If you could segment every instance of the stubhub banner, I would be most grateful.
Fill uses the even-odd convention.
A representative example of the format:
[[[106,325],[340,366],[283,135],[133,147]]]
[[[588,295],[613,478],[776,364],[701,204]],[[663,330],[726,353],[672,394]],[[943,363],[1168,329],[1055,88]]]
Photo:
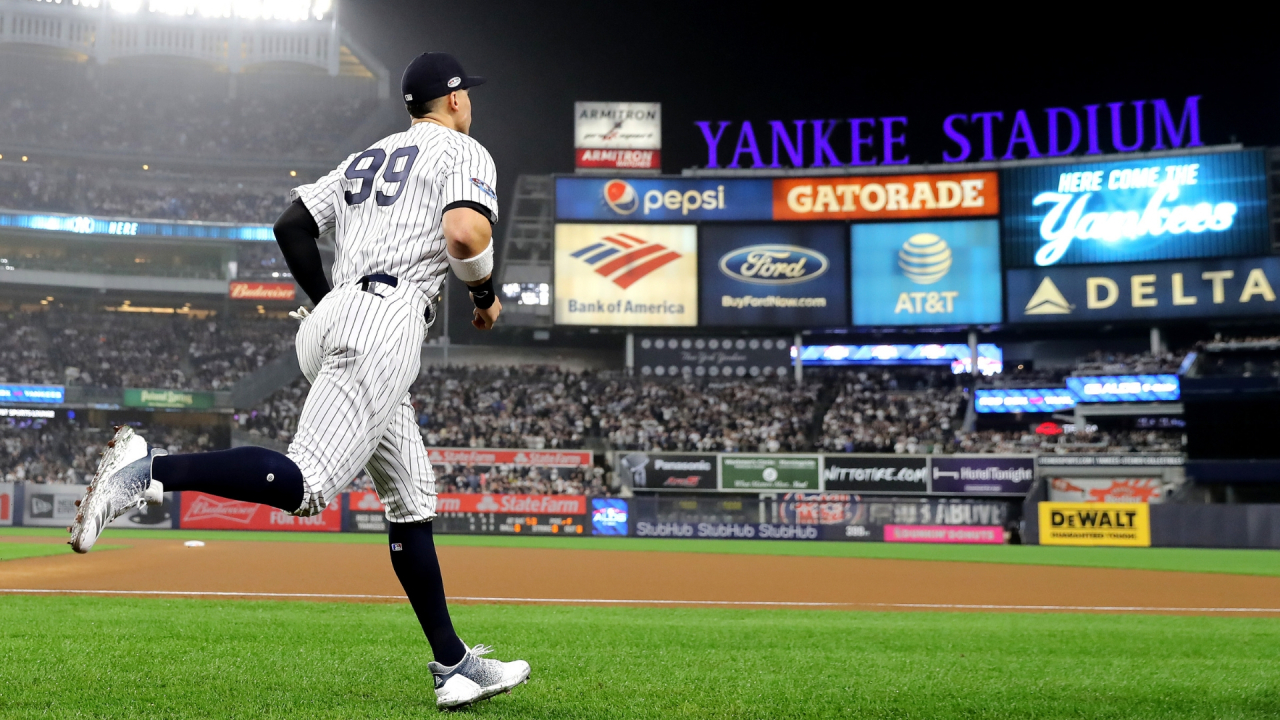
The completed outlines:
[[[583,220],[625,222],[714,221],[737,220],[773,220],[773,183],[771,179],[614,178],[561,177],[556,179],[556,215],[558,220]]]
[[[971,324],[1001,322],[1001,308],[999,226],[996,220],[859,224],[852,226],[852,306],[853,324],[882,326]]]
[[[1254,258],[1155,263],[1143,263],[1015,269],[1006,272],[1007,319],[1012,323],[1087,322],[1101,320],[1138,320],[1262,316],[1277,314],[1276,288],[1280,286],[1280,257],[1259,257]]]
[[[1004,258],[1007,267],[1045,267],[1061,265],[1257,255],[1269,252],[1270,237],[1267,214],[1266,164],[1263,149],[1106,163],[1090,163],[1016,168],[1001,172]]]
[[[701,322],[705,325],[751,327],[833,327],[846,325],[848,316],[847,245],[844,225],[803,225],[773,223],[765,225],[711,225],[700,228],[699,279],[701,286]]]

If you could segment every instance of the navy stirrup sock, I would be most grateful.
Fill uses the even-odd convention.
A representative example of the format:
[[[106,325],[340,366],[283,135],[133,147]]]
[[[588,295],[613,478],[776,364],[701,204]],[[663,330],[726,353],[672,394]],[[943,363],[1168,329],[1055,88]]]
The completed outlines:
[[[301,506],[304,494],[304,484],[301,471],[293,461],[285,455],[265,448],[246,446],[228,450],[190,454],[156,456],[152,462],[152,478],[164,484],[165,491],[199,491],[230,499],[266,504],[289,512],[297,511]]]
[[[436,662],[446,666],[454,666],[465,657],[466,648],[455,632],[448,612],[442,577],[433,541],[432,523],[392,523],[389,530],[390,552],[393,567],[408,597],[430,645]]]

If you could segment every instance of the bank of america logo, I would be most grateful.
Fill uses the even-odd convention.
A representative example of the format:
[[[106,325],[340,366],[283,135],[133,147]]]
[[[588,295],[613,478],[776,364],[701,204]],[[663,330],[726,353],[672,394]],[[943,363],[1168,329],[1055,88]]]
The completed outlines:
[[[618,233],[604,237],[599,241],[570,254],[591,266],[597,274],[607,278],[622,289],[626,289],[654,271],[680,258],[680,254],[658,243],[653,243],[625,233]]]

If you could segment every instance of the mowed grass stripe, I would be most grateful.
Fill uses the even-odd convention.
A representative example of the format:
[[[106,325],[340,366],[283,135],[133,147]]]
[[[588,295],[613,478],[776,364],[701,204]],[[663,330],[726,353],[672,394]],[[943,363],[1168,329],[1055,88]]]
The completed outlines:
[[[1266,550],[1175,548],[1073,548],[1030,545],[958,545],[828,542],[575,537],[436,535],[438,546],[499,547],[624,551],[670,552],[974,562],[1280,576],[1280,551]],[[241,531],[109,529],[103,536],[106,541],[137,538],[220,541],[331,542],[384,544],[384,534]],[[65,538],[65,530],[39,528],[0,528],[0,544],[5,536]]]
[[[933,719],[1146,718],[1272,718],[1280,716],[1280,622],[1262,619],[1149,616],[1031,615],[551,607],[472,605],[453,608],[454,622],[467,642],[493,644],[499,657],[528,659],[534,668],[530,684],[466,711],[469,716],[495,718],[929,718]],[[409,606],[278,602],[0,597],[0,716],[7,718],[80,716],[106,718],[142,717],[395,718],[434,716],[433,694],[425,666],[430,653]]]

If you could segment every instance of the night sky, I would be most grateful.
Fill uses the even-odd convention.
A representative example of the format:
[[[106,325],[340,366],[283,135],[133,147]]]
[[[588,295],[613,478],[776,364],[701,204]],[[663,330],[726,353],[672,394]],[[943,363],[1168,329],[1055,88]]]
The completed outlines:
[[[1018,109],[1025,109],[1042,151],[1046,140],[1045,107],[1069,107],[1082,117],[1084,105],[1117,102],[1165,98],[1177,116],[1187,95],[1200,95],[1201,138],[1204,144],[1280,145],[1280,54],[1260,23],[1225,17],[1216,31],[1210,17],[1122,17],[1119,10],[1101,19],[1098,7],[1066,6],[1042,9],[1034,19],[996,18],[1007,27],[996,29],[991,18],[968,16],[962,22],[930,15],[932,6],[792,3],[765,8],[690,2],[609,3],[365,0],[343,4],[341,22],[392,70],[395,94],[403,67],[421,51],[448,51],[458,56],[469,73],[487,76],[490,82],[472,92],[475,117],[472,133],[495,157],[504,211],[517,175],[573,172],[573,104],[576,100],[661,102],[663,107],[663,169],[667,174],[707,163],[706,148],[694,121],[736,121],[721,143],[721,165],[726,164],[740,120],[753,120],[768,163],[768,120],[908,116],[908,148],[912,163],[938,163],[947,148],[941,122],[948,114],[1002,111],[1007,123],[997,134],[1008,139],[1008,123]],[[451,332],[457,342],[494,341],[464,327],[466,303],[460,299]],[[838,154],[849,160],[848,122],[833,135]],[[1109,126],[1103,126],[1103,151],[1109,151]],[[991,14],[1008,11],[970,7]]]
[[[942,161],[942,119],[950,114],[1004,111],[1007,125],[1016,109],[1026,109],[1041,145],[1045,144],[1044,108],[1066,106],[1083,115],[1081,106],[1131,100],[1165,98],[1177,114],[1186,95],[1199,95],[1203,143],[1280,144],[1280,57],[1272,42],[1241,37],[1226,45],[1214,45],[1180,31],[1174,38],[1141,21],[1086,22],[1087,16],[1056,24],[1038,20],[1015,33],[997,32],[981,23],[919,22],[918,27],[864,13],[859,5],[798,4],[769,13],[746,12],[742,6],[687,2],[604,3],[426,2],[406,0],[363,0],[342,5],[342,22],[390,68],[396,83],[405,64],[421,51],[442,50],[456,54],[470,73],[488,76],[490,83],[474,91],[474,134],[494,155],[505,194],[518,174],[573,171],[572,110],[574,100],[663,102],[665,173],[708,162],[696,120],[753,120],[758,128],[767,120],[908,116],[908,149],[913,163]],[[840,155],[848,157],[847,124],[835,133]],[[725,137],[721,148],[725,158],[735,138]],[[1102,25],[1121,32],[1100,36]],[[759,133],[767,156],[768,133]]]

